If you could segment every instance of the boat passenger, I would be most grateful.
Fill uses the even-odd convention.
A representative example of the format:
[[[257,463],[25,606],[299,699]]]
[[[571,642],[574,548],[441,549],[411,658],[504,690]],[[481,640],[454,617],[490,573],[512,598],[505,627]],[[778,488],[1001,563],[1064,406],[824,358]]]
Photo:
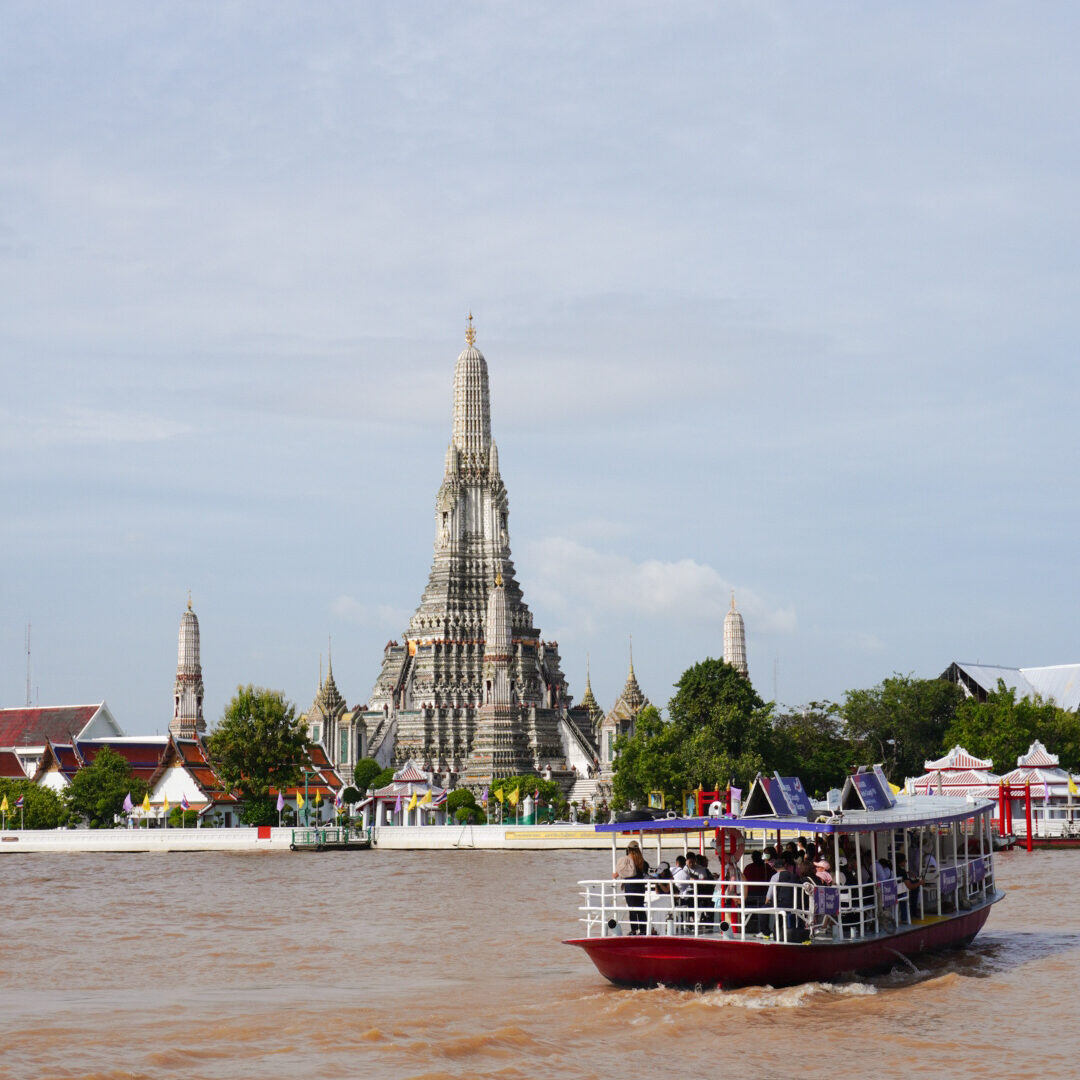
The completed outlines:
[[[781,868],[772,876],[766,898],[766,906],[784,909],[774,917],[774,935],[778,938],[786,939],[787,934],[793,930],[795,925],[794,896],[796,880],[794,869],[794,857],[786,851],[781,858]],[[781,934],[781,925],[784,925],[785,933]]]
[[[759,908],[765,905],[765,898],[768,891],[767,883],[771,875],[762,858],[762,853],[755,850],[751,853],[749,862],[743,869],[743,880],[749,883],[746,890],[745,904],[747,908]],[[764,917],[751,913],[747,918],[747,934],[755,934],[764,932]]]
[[[671,933],[673,929],[673,878],[669,863],[664,861],[659,864],[658,868],[649,875],[653,879],[648,886],[649,926],[651,934]]]
[[[636,841],[631,840],[627,845],[626,853],[617,863],[612,877],[623,881],[622,888],[625,895],[631,924],[630,936],[642,935],[647,932],[646,914],[644,909],[646,883],[643,879],[648,872],[649,868]]]
[[[694,882],[691,894],[695,897],[695,906],[701,912],[700,921],[704,924],[712,924],[714,920],[713,898],[716,886],[710,883],[715,880],[715,876],[708,867],[708,859],[706,855],[697,853],[691,853],[688,857],[687,869]]]
[[[922,880],[908,870],[906,856],[901,852],[897,854],[895,875],[898,881],[898,889],[902,886],[906,894],[907,921],[911,921],[912,916],[918,909],[918,903],[919,889],[922,884]]]

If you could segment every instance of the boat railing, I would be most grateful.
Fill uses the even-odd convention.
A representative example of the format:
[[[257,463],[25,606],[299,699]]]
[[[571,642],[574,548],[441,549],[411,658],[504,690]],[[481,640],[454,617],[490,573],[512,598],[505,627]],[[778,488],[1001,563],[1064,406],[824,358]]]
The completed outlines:
[[[654,935],[711,936],[737,940],[795,942],[856,939],[900,932],[919,920],[953,914],[985,903],[994,893],[992,855],[941,863],[914,893],[895,878],[849,885],[818,885],[811,882],[777,882],[772,884],[737,880],[690,881],[603,879],[581,881],[581,917],[587,937],[643,933]]]

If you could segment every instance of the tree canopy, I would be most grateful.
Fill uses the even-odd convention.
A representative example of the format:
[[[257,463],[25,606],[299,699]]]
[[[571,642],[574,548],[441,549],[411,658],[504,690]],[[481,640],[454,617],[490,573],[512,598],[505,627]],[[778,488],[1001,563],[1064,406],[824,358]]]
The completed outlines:
[[[726,786],[732,779],[747,785],[765,766],[771,747],[771,706],[764,703],[748,679],[723,660],[707,659],[684,671],[668,706],[670,720],[665,724],[655,707],[647,707],[637,718],[634,735],[616,741],[617,758],[613,788],[616,805],[623,806],[631,802],[644,803],[651,791],[662,791],[673,804],[679,804],[682,792],[703,786],[709,789]]]
[[[365,791],[375,786],[372,782],[384,771],[374,758],[362,758],[355,764],[353,777],[356,787],[361,791]]]
[[[27,829],[55,829],[68,820],[69,812],[64,800],[51,788],[40,786],[29,779],[22,780],[0,778],[0,801],[5,795],[8,800],[7,825],[8,829],[23,827]],[[15,802],[21,796],[25,801],[21,812],[15,808]]]
[[[108,746],[103,746],[98,751],[92,762],[75,773],[64,795],[72,815],[87,822],[91,828],[114,827],[114,818],[122,814],[125,797],[130,794],[134,804],[141,802],[148,789],[144,780],[133,776],[128,760]]]
[[[921,679],[896,673],[872,689],[847,691],[841,711],[846,735],[853,745],[854,759],[862,763],[879,762],[890,780],[900,785],[906,777],[922,775],[925,760],[939,756],[947,741],[947,733],[964,693],[956,684],[939,679]]]
[[[295,713],[295,707],[281,692],[249,686],[239,686],[207,742],[216,768],[225,783],[254,803],[268,800],[271,786],[280,790],[301,783],[303,763],[306,759],[306,729]]]
[[[821,799],[830,788],[841,786],[856,761],[853,747],[843,733],[840,705],[830,702],[811,702],[805,708],[776,715],[772,719],[773,745],[767,766],[785,776],[799,776],[810,795]]]

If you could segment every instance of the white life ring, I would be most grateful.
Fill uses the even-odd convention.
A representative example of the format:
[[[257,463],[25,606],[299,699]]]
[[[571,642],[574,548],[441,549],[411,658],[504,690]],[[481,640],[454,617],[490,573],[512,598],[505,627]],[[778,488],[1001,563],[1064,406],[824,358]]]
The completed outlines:
[[[708,811],[708,816],[711,818],[716,818],[722,816],[724,813],[724,806],[722,802],[718,801],[713,801],[710,805]]]

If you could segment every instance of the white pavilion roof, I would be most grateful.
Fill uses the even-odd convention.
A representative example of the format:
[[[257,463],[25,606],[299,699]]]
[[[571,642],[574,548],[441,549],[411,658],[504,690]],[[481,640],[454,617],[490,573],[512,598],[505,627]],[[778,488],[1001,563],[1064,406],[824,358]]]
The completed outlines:
[[[1017,766],[1037,768],[1059,766],[1059,757],[1049,753],[1041,741],[1037,740],[1031,744],[1027,753],[1017,758]]]
[[[926,761],[923,766],[928,772],[940,770],[991,770],[994,762],[990,759],[980,759],[958,745],[952,748],[944,757],[933,761]]]
[[[1046,700],[1052,700],[1060,707],[1067,710],[1074,710],[1080,707],[1080,664],[1072,664],[1019,668],[956,662],[956,666],[981,687],[990,693],[996,689],[998,679],[1002,679],[1007,687],[1015,690],[1018,697],[1032,699],[1037,695]]]

